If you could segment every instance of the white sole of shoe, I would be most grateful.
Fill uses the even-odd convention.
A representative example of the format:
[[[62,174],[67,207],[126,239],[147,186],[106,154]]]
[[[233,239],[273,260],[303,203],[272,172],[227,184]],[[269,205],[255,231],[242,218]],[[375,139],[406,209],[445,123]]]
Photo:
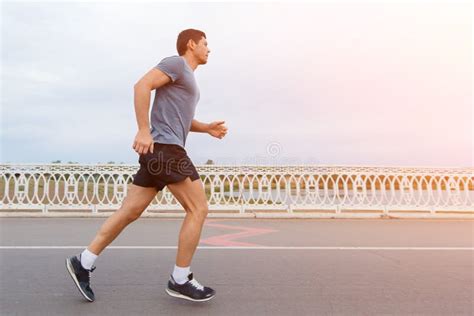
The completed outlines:
[[[93,302],[83,291],[80,286],[78,281],[75,275],[74,270],[70,261],[68,257],[66,260],[66,267],[68,271],[76,286],[85,299],[89,301],[89,302]]]
[[[167,288],[165,290],[167,294],[168,294],[171,296],[188,300],[198,302],[202,302],[211,300],[215,295],[205,299],[201,299],[201,300],[191,298],[174,291],[171,290]]]

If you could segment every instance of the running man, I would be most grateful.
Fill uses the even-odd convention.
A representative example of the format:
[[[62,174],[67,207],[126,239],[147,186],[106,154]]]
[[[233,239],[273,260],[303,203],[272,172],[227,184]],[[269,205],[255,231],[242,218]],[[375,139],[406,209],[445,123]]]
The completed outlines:
[[[98,256],[120,233],[128,225],[139,218],[158,192],[166,186],[187,212],[180,231],[175,265],[165,290],[171,296],[194,301],[207,301],[215,297],[215,290],[200,284],[194,277],[190,267],[193,256],[199,242],[203,225],[208,213],[207,199],[198,172],[184,149],[187,136],[189,131],[209,134],[221,140],[228,132],[223,120],[205,124],[194,119],[195,108],[200,98],[199,90],[195,80],[194,73],[198,66],[206,64],[210,53],[205,33],[194,29],[186,29],[179,34],[177,40],[177,49],[179,56],[166,57],[139,80],[134,87],[134,100],[138,129],[132,148],[139,154],[140,167],[128,189],[128,193],[119,209],[106,220],[88,247],[80,255],[66,258],[66,268],[83,297],[91,302],[96,299],[90,284],[90,273],[95,270],[95,262]],[[149,122],[150,92],[156,89],[151,115],[151,130]]]

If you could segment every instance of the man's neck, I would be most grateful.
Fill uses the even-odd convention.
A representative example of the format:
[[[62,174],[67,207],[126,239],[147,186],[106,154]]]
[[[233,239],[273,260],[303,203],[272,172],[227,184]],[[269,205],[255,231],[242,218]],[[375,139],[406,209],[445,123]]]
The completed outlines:
[[[184,53],[183,57],[186,61],[189,66],[190,66],[193,71],[197,68],[199,64],[198,63],[192,56],[185,54]]]

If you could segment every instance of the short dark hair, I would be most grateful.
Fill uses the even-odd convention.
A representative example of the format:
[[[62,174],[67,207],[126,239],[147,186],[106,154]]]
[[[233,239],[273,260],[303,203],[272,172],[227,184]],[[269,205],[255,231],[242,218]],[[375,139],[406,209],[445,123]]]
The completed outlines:
[[[199,30],[193,29],[187,29],[180,32],[177,39],[177,49],[179,56],[184,55],[187,49],[187,44],[190,39],[197,43],[201,40],[202,37],[206,38],[206,37],[205,33]]]

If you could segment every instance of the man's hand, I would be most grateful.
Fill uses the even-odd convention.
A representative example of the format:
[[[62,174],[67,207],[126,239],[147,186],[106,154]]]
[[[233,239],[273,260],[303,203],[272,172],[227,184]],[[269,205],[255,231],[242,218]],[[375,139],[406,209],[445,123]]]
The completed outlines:
[[[210,135],[215,137],[221,139],[226,135],[227,131],[227,127],[224,126],[225,121],[217,121],[208,124],[208,131],[207,131]]]
[[[153,152],[153,148],[154,144],[153,139],[148,129],[142,129],[138,131],[133,144],[133,149],[139,154],[146,154],[149,149],[152,154]]]

